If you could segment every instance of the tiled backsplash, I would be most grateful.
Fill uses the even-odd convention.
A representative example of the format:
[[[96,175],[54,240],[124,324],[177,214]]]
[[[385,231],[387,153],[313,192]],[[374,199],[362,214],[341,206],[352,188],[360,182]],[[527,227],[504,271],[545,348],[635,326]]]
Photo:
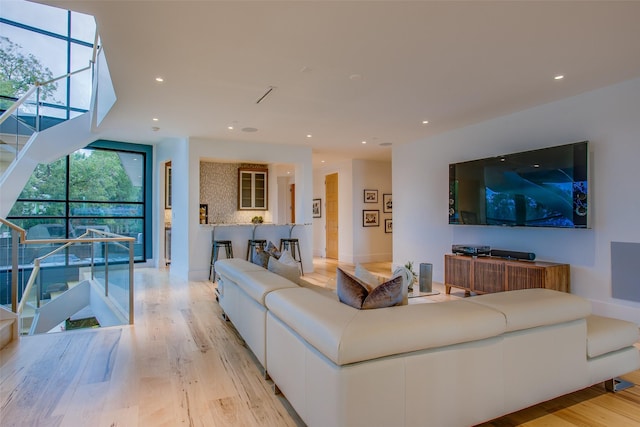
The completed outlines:
[[[268,166],[261,164],[227,163],[200,162],[200,203],[208,204],[209,223],[249,223],[254,216],[261,216],[265,217],[266,211],[262,210],[256,211],[240,211],[237,209],[238,205],[238,168],[242,167],[259,168],[265,168]]]

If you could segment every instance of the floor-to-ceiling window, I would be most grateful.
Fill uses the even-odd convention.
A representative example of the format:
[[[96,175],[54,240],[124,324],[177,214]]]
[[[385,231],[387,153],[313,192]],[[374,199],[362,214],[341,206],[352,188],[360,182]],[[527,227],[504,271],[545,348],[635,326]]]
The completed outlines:
[[[150,248],[151,222],[147,214],[150,198],[151,147],[144,145],[99,141],[51,163],[38,165],[9,214],[8,219],[26,230],[28,239],[74,238],[80,236],[90,228],[136,238],[134,255],[137,261],[146,259]]]
[[[89,66],[93,53],[96,25],[92,16],[25,1],[6,1],[0,8],[0,109],[4,109],[28,90],[36,81],[41,83],[79,70]],[[41,128],[51,126],[62,120],[70,119],[86,111],[89,107],[91,92],[91,69],[59,80],[41,88],[41,99],[44,101],[40,113],[44,118]]]

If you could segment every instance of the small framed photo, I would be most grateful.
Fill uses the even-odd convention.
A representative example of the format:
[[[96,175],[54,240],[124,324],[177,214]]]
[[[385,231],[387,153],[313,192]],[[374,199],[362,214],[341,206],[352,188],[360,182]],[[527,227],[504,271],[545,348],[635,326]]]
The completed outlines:
[[[364,192],[364,203],[377,203],[378,201],[378,190],[369,190],[365,189]]]
[[[385,233],[392,233],[392,219],[385,219],[384,225],[384,229]]]
[[[321,218],[321,199],[313,199],[312,210],[312,217],[315,218]]]
[[[165,165],[165,209],[172,209],[172,171],[171,162],[167,162]]]
[[[383,213],[392,213],[392,194],[383,194]]]
[[[379,222],[379,210],[363,210],[363,227],[379,227],[380,223]]]

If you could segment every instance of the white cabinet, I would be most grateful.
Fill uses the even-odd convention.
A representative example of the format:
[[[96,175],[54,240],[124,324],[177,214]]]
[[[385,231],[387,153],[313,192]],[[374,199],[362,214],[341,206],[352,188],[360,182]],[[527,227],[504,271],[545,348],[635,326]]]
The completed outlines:
[[[238,168],[238,210],[267,210],[267,179],[268,173],[267,169]]]

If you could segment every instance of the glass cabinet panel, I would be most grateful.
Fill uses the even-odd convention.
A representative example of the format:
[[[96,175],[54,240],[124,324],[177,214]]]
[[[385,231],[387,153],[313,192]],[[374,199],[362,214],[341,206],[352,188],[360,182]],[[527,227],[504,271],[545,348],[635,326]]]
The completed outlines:
[[[238,194],[239,210],[267,210],[267,169],[257,169],[239,168],[239,185]]]

